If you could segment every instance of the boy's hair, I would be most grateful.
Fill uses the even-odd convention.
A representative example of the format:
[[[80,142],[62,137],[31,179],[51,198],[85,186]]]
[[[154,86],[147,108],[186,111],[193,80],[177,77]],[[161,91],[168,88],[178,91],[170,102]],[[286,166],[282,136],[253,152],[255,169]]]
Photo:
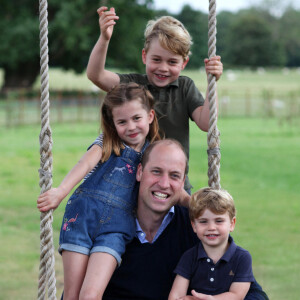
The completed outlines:
[[[198,218],[204,213],[205,209],[209,209],[212,212],[216,214],[223,214],[228,212],[231,221],[235,217],[236,211],[233,199],[231,195],[225,190],[221,189],[219,190],[208,187],[199,190],[192,195],[189,206],[189,210],[190,220],[193,221]]]
[[[116,107],[123,105],[125,103],[135,100],[139,100],[145,110],[149,113],[151,109],[154,109],[154,99],[150,92],[141,85],[132,82],[130,83],[119,84],[111,89],[106,95],[101,109],[101,126],[103,134],[103,143],[101,163],[105,161],[111,156],[112,151],[118,156],[120,155],[121,149],[125,149],[123,143],[118,134],[114,124],[113,119],[112,110]],[[150,125],[149,132],[147,138],[150,143],[160,139],[158,121],[154,112],[154,119]]]
[[[181,149],[184,154],[185,158],[185,176],[187,173],[187,169],[188,161],[187,156],[183,147],[180,142],[176,140],[171,138],[167,138],[167,139],[158,140],[149,145],[145,151],[142,158],[141,163],[142,167],[144,168],[147,163],[149,159],[149,157],[152,151],[156,146],[161,144],[170,145],[174,145]]]
[[[189,33],[181,22],[174,18],[170,16],[163,16],[155,20],[151,20],[147,23],[146,28],[144,33],[145,39],[144,48],[146,53],[148,52],[151,42],[157,37],[162,47],[174,53],[182,56],[185,61],[191,53],[190,48],[192,44],[192,39]]]

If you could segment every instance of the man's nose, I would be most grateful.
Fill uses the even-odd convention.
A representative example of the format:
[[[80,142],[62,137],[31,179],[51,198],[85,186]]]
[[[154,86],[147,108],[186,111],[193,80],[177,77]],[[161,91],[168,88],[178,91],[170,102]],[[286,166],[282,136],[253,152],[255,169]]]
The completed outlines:
[[[168,188],[170,186],[169,177],[167,174],[163,174],[163,177],[162,175],[159,181],[159,184],[161,188]]]

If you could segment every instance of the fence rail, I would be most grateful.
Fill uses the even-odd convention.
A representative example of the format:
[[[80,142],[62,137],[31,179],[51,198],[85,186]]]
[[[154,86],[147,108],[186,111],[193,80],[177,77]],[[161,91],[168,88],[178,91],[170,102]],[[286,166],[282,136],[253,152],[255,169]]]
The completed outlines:
[[[275,94],[272,90],[264,89],[253,94],[250,90],[245,90],[244,93],[236,93],[227,89],[218,89],[219,107],[219,118],[232,117],[260,117],[277,118],[280,123],[286,122],[292,124],[299,122],[300,110],[300,90],[292,90],[283,94]],[[50,113],[51,123],[74,122],[86,122],[99,120],[100,112],[100,106],[105,94],[101,92],[93,92],[77,91],[73,92],[65,91],[52,91],[50,94]],[[21,90],[8,93],[5,98],[0,98],[0,127],[11,127],[29,124],[35,124],[40,123],[40,100],[38,92],[27,91]]]

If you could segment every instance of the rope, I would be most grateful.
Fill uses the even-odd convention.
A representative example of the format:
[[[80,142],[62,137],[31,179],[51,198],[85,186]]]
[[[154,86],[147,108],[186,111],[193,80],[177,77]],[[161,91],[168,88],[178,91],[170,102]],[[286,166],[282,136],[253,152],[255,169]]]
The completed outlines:
[[[52,146],[51,129],[49,123],[49,88],[48,65],[48,23],[47,19],[48,15],[47,9],[48,5],[46,0],[39,0],[40,40],[40,62],[41,68],[40,72],[41,78],[41,129],[39,138],[40,144],[40,168],[39,173],[40,179],[39,184],[41,188],[41,193],[43,193],[50,189],[52,185]],[[45,299],[46,290],[48,287],[48,299],[56,299],[55,275],[54,264],[55,263],[54,256],[52,220],[52,210],[45,213],[41,213],[40,218],[40,261],[39,274],[38,295],[38,299]]]
[[[219,172],[220,166],[220,150],[219,143],[220,145],[219,136],[220,134],[217,127],[217,116],[216,93],[216,80],[213,75],[209,74],[208,77],[208,94],[210,114],[209,117],[209,128],[207,136],[208,151],[207,149],[208,157],[208,185],[213,188],[217,189],[221,189],[220,182],[220,176]],[[208,32],[208,57],[210,58],[216,55],[216,0],[209,0]]]

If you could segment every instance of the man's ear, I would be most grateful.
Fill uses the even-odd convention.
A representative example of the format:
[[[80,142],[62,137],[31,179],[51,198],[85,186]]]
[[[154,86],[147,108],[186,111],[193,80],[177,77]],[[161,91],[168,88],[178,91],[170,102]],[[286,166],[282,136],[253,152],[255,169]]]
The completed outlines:
[[[142,166],[140,162],[137,168],[136,179],[139,183],[141,180],[142,174],[143,170],[142,172]]]

